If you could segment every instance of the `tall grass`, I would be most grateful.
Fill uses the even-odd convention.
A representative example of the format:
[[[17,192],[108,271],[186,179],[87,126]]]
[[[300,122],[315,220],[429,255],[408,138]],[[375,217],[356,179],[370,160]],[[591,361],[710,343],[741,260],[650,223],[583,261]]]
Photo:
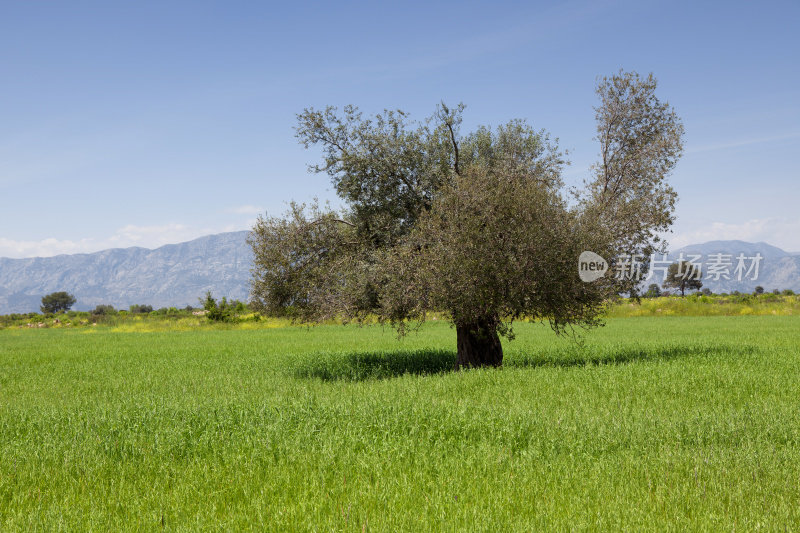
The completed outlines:
[[[609,307],[606,314],[610,317],[671,316],[730,316],[753,315],[776,315],[781,316],[800,315],[800,296],[779,296],[770,294],[755,296],[751,295],[729,296],[709,296],[693,295],[685,297],[675,296],[652,298],[643,298],[639,300],[625,299]]]
[[[293,328],[126,332],[107,327],[0,331],[0,530],[306,530],[379,531],[458,530],[483,531],[578,530],[797,530],[800,526],[800,422],[796,395],[800,375],[800,316],[609,319],[608,325],[586,335],[582,346],[553,336],[545,325],[518,324],[516,341],[505,343],[505,368],[451,373],[456,333],[445,324],[431,323],[400,342],[393,331],[377,327],[330,326]]]

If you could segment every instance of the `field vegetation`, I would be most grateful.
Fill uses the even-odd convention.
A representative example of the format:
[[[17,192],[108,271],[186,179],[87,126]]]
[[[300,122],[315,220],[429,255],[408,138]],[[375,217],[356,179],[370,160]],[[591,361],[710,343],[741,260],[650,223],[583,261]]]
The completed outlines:
[[[416,333],[399,340],[392,328],[333,325],[295,327],[269,320],[201,325],[202,317],[131,317],[93,327],[7,328],[0,332],[0,530],[331,530],[354,531],[439,530],[502,531],[561,530],[796,530],[800,525],[800,421],[796,399],[800,372],[800,323],[794,299],[780,302],[791,316],[669,316],[607,319],[607,326],[587,333],[581,343],[555,336],[545,324],[518,323],[514,342],[504,341],[504,368],[453,372],[455,331],[442,320],[429,321]],[[652,304],[688,313],[690,299],[663,298]],[[155,332],[157,323],[178,327]]]
[[[120,331],[164,331],[206,329],[253,329],[283,327],[293,325],[289,318],[263,316],[252,311],[246,304],[237,301],[227,306],[217,304],[217,313],[210,315],[204,308],[163,308],[154,310],[149,306],[132,306],[132,310],[117,310],[110,306],[100,305],[93,311],[70,311],[53,314],[29,313],[0,315],[0,328],[62,328],[108,326]],[[683,316],[800,315],[800,295],[795,295],[791,290],[781,293],[705,295],[697,293],[686,296],[667,296],[651,298],[622,298],[608,303],[603,314],[607,317]],[[447,320],[447,313],[429,313],[428,320]],[[332,319],[325,322],[330,325],[339,324],[342,320]],[[364,321],[369,324],[379,322],[375,316]],[[136,312],[139,307],[148,307],[150,311]]]

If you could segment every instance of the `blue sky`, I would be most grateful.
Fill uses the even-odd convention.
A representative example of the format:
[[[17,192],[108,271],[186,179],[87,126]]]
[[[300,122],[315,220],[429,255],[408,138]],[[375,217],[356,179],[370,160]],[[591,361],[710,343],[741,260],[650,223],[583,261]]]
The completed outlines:
[[[796,158],[800,151],[800,2],[656,2],[476,3],[354,3],[174,2],[3,2],[0,9],[0,256],[20,257],[94,251],[110,247],[157,246],[212,233],[249,228],[258,213],[280,214],[289,200],[333,199],[327,176],[308,174],[306,166],[320,155],[299,145],[294,137],[295,115],[308,106],[356,104],[368,113],[398,107],[421,119],[431,114],[439,101],[466,103],[464,130],[520,118],[549,131],[571,155],[566,181],[579,184],[598,155],[594,137],[595,79],[623,69],[656,74],[659,96],[674,106],[686,126],[686,152],[670,180],[680,196],[672,243],[676,246],[716,239],[762,240],[791,251],[800,251],[800,178]]]

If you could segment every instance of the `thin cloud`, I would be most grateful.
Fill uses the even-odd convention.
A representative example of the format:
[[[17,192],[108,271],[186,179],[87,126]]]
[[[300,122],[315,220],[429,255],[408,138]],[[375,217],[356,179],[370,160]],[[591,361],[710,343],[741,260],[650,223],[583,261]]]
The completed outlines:
[[[469,36],[434,50],[428,50],[420,54],[411,54],[412,58],[389,58],[381,63],[364,67],[352,67],[348,69],[337,65],[335,69],[318,71],[314,74],[320,78],[329,79],[332,75],[360,80],[389,79],[405,79],[456,64],[473,63],[479,58],[497,56],[508,50],[528,45],[532,42],[545,41],[551,36],[585,21],[590,21],[599,15],[607,12],[610,6],[617,2],[568,2],[548,8],[536,7],[518,15],[514,19],[524,21],[519,23],[481,32],[473,32]]]
[[[687,154],[708,152],[711,151],[722,150],[758,144],[792,139],[800,137],[800,132],[795,132],[776,136],[764,137],[739,140],[707,145],[690,149],[686,151]]]
[[[691,244],[698,244],[716,240],[740,240],[750,242],[765,242],[789,252],[800,252],[800,219],[764,218],[766,219],[753,219],[740,223],[713,222],[706,226],[693,231],[679,233],[668,238],[672,250]]]
[[[112,248],[124,248],[137,246],[152,249],[168,244],[172,244],[192,240],[206,235],[250,228],[230,225],[220,228],[204,228],[172,223],[173,224],[147,226],[127,225],[118,229],[110,236],[98,239],[88,238],[77,240],[49,238],[27,241],[16,240],[0,237],[0,257],[16,258],[39,257],[50,257],[63,254],[90,253]]]
[[[255,215],[263,213],[265,210],[263,207],[251,205],[242,205],[229,210],[230,213],[242,215]]]

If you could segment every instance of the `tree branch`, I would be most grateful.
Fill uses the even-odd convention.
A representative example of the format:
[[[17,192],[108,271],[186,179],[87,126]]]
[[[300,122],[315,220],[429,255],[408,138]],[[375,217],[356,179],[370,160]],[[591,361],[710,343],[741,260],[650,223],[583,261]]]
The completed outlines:
[[[350,222],[346,221],[342,219],[338,219],[334,218],[335,219],[328,219],[328,220],[339,223],[347,225],[351,227],[356,227],[356,225]],[[316,224],[321,224],[325,219],[321,218],[313,221],[310,221],[309,224],[318,225]]]
[[[452,121],[448,120],[445,123],[449,131],[451,140],[453,146],[454,154],[454,170],[457,175],[460,175],[459,162],[459,155],[458,144],[455,138],[455,136]]]

